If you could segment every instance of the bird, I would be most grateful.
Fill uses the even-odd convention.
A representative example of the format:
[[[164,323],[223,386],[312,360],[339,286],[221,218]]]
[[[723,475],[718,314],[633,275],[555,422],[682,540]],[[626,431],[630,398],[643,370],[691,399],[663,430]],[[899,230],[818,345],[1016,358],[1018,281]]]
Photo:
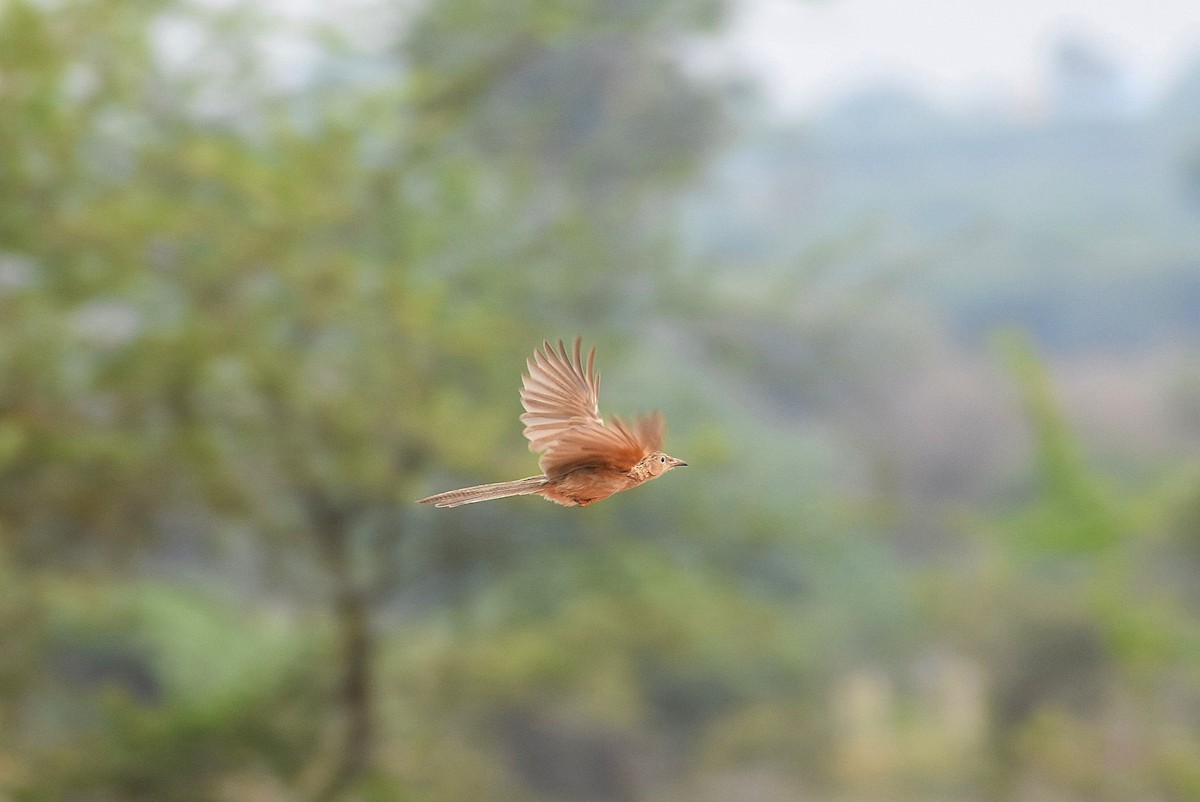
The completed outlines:
[[[512,481],[487,484],[448,491],[421,499],[417,502],[443,508],[520,495],[538,495],[563,506],[586,506],[642,484],[687,463],[662,451],[664,420],[658,411],[628,422],[614,416],[606,425],[598,409],[600,375],[595,369],[595,346],[588,351],[586,364],[582,357],[582,338],[577,335],[570,355],[561,338],[556,348],[546,339],[528,360],[520,395],[524,412],[520,417],[531,452],[539,452],[541,474]]]

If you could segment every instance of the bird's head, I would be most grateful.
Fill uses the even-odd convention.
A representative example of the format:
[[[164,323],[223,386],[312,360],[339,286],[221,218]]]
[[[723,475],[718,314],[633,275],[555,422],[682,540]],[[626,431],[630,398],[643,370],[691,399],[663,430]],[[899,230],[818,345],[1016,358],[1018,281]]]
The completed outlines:
[[[668,455],[661,451],[654,451],[640,460],[634,470],[648,479],[656,477],[676,467],[686,466],[688,464],[680,459]]]

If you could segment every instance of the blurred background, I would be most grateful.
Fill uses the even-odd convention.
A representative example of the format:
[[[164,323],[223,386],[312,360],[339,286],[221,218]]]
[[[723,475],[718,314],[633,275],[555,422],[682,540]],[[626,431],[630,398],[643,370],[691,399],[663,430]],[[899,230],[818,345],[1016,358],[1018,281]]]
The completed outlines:
[[[406,800],[758,801],[797,800],[1179,800],[1200,798],[1200,21],[1192,2],[1037,3],[853,0],[349,0],[3,0],[0,4],[0,800]],[[664,410],[668,449],[692,467],[582,511],[528,497],[441,511],[412,503],[430,492],[535,473],[518,420],[520,371],[537,343],[578,334],[598,346],[605,414]]]

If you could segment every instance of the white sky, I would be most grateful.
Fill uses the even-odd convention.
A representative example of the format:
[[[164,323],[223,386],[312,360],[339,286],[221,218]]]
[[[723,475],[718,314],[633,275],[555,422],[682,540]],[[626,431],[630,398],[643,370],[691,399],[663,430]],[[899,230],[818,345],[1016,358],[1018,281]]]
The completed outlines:
[[[737,0],[728,38],[704,59],[739,64],[761,79],[768,95],[786,112],[808,111],[822,106],[850,89],[882,79],[911,86],[921,94],[948,105],[1000,97],[1019,104],[1035,103],[1043,93],[1050,48],[1064,33],[1076,33],[1099,46],[1130,73],[1133,91],[1150,100],[1169,87],[1183,69],[1200,58],[1200,0]]]

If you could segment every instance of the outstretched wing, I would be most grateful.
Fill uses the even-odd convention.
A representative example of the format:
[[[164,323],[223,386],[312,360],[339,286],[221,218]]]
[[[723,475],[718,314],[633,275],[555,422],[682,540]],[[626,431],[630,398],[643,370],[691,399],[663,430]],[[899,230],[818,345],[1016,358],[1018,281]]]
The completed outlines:
[[[617,418],[613,418],[610,426],[592,423],[571,428],[543,454],[539,461],[542,472],[552,479],[581,467],[602,466],[626,472],[645,456],[660,448],[662,439],[662,418],[657,412],[648,417],[640,418],[631,425]]]
[[[574,345],[574,360],[569,356],[563,342],[559,340],[557,353],[548,341],[527,361],[528,372],[523,378],[521,399],[525,412],[519,417],[525,425],[524,434],[530,441],[530,450],[537,452],[545,451],[572,428],[591,424],[604,427],[598,409],[599,376],[594,369],[594,347],[589,351],[585,370],[581,352],[582,340],[577,336]]]
[[[599,376],[594,369],[594,347],[588,352],[586,366],[582,357],[582,340],[577,336],[571,356],[560,339],[557,351],[546,341],[528,362],[528,373],[523,378],[521,397],[526,412],[520,416],[532,451],[543,452],[539,462],[542,472],[553,479],[576,468],[591,465],[604,465],[627,471],[642,457],[661,446],[662,420],[657,414],[636,420],[633,426],[615,418],[611,427],[605,427],[598,409]]]

